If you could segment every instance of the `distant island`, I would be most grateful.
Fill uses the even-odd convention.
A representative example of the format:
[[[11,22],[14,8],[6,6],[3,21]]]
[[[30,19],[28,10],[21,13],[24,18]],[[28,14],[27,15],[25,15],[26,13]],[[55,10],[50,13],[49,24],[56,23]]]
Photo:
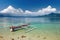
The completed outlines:
[[[4,13],[0,13],[0,17],[60,17],[60,14],[58,13],[51,13],[47,15],[43,15],[33,16],[28,16],[22,15],[24,16],[17,16],[19,15],[16,16],[9,13],[5,13],[4,15]]]

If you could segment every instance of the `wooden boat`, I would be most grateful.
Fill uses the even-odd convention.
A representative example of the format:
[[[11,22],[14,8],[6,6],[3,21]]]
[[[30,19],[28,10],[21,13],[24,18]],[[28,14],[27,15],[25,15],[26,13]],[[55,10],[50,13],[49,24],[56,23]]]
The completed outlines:
[[[15,29],[19,28],[23,28],[28,26],[30,24],[23,24],[25,25],[17,26],[11,26],[10,29],[11,32],[15,31]]]

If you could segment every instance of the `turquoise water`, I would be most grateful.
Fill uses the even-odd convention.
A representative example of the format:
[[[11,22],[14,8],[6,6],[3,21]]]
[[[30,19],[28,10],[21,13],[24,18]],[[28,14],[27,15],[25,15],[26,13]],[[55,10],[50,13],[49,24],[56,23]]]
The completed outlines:
[[[45,30],[56,31],[60,32],[60,18],[46,18],[42,17],[38,18],[19,18],[7,17],[3,17],[1,18],[0,19],[0,28],[8,27],[13,26],[20,26],[22,24],[28,24],[29,23],[31,27],[37,27],[38,29]]]
[[[0,20],[0,28],[8,27],[13,26],[20,26],[22,24],[28,24],[29,22],[30,26],[34,27],[34,26],[41,29],[43,28],[47,30],[51,29],[59,30],[60,28],[60,18],[43,18],[45,17],[41,18],[43,17],[37,18],[18,18],[6,17],[1,17]],[[53,31],[54,30],[52,30],[52,31]]]
[[[44,24],[52,24],[52,25],[56,24],[60,24],[60,18],[17,18],[7,17],[3,17],[1,18],[0,19],[0,27],[8,27],[14,25],[12,26],[16,26],[26,23],[24,24],[29,23],[33,25],[36,24],[41,24],[39,25]]]
[[[2,33],[3,35],[9,35],[10,34],[9,28],[10,26],[20,26],[21,24],[28,24],[29,22],[30,25],[28,29],[22,29],[22,30],[19,30],[15,32],[15,36],[16,34],[22,34],[22,33],[24,34],[24,33],[26,34],[25,32],[30,29],[36,27],[36,29],[33,30],[28,32],[29,35],[34,35],[35,33],[36,35],[39,34],[40,35],[40,34],[44,34],[45,33],[47,35],[53,37],[59,38],[55,40],[59,40],[60,37],[60,18],[45,18],[43,17],[43,18],[41,17],[40,18],[12,18],[12,17],[2,17],[2,18],[0,18],[0,33]],[[4,32],[6,32],[4,33]],[[56,35],[54,36],[54,35]],[[52,40],[54,40],[52,39]],[[8,27],[8,28],[7,27]],[[43,33],[42,33],[43,32]],[[53,35],[53,36],[52,35]]]
[[[41,29],[43,28],[43,30],[46,29],[47,30],[51,29],[59,30],[60,28],[60,18],[46,18],[42,17],[38,18],[17,18],[7,17],[4,17],[0,18],[0,28],[8,27],[13,26],[20,26],[22,24],[28,24],[29,23],[31,27],[35,27],[34,26]],[[53,31],[54,30],[52,30],[52,31]]]

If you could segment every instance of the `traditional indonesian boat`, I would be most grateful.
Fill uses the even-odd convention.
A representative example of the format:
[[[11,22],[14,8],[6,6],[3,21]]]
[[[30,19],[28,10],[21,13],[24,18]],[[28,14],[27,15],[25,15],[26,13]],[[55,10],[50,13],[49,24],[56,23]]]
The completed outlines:
[[[25,25],[17,26],[11,26],[10,29],[11,32],[15,31],[15,29],[19,28],[23,28],[28,26],[30,24],[23,24]]]

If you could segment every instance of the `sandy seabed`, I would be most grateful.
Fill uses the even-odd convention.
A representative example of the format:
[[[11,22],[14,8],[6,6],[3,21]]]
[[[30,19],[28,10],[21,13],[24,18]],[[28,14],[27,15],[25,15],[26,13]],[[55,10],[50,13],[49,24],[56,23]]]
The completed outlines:
[[[23,29],[12,32],[9,31],[11,30],[7,30],[10,28],[3,28],[1,29],[0,30],[0,40],[60,40],[60,35],[59,35],[55,32],[54,34],[53,32],[46,30],[48,31],[44,30],[36,29],[26,33],[27,29]]]

